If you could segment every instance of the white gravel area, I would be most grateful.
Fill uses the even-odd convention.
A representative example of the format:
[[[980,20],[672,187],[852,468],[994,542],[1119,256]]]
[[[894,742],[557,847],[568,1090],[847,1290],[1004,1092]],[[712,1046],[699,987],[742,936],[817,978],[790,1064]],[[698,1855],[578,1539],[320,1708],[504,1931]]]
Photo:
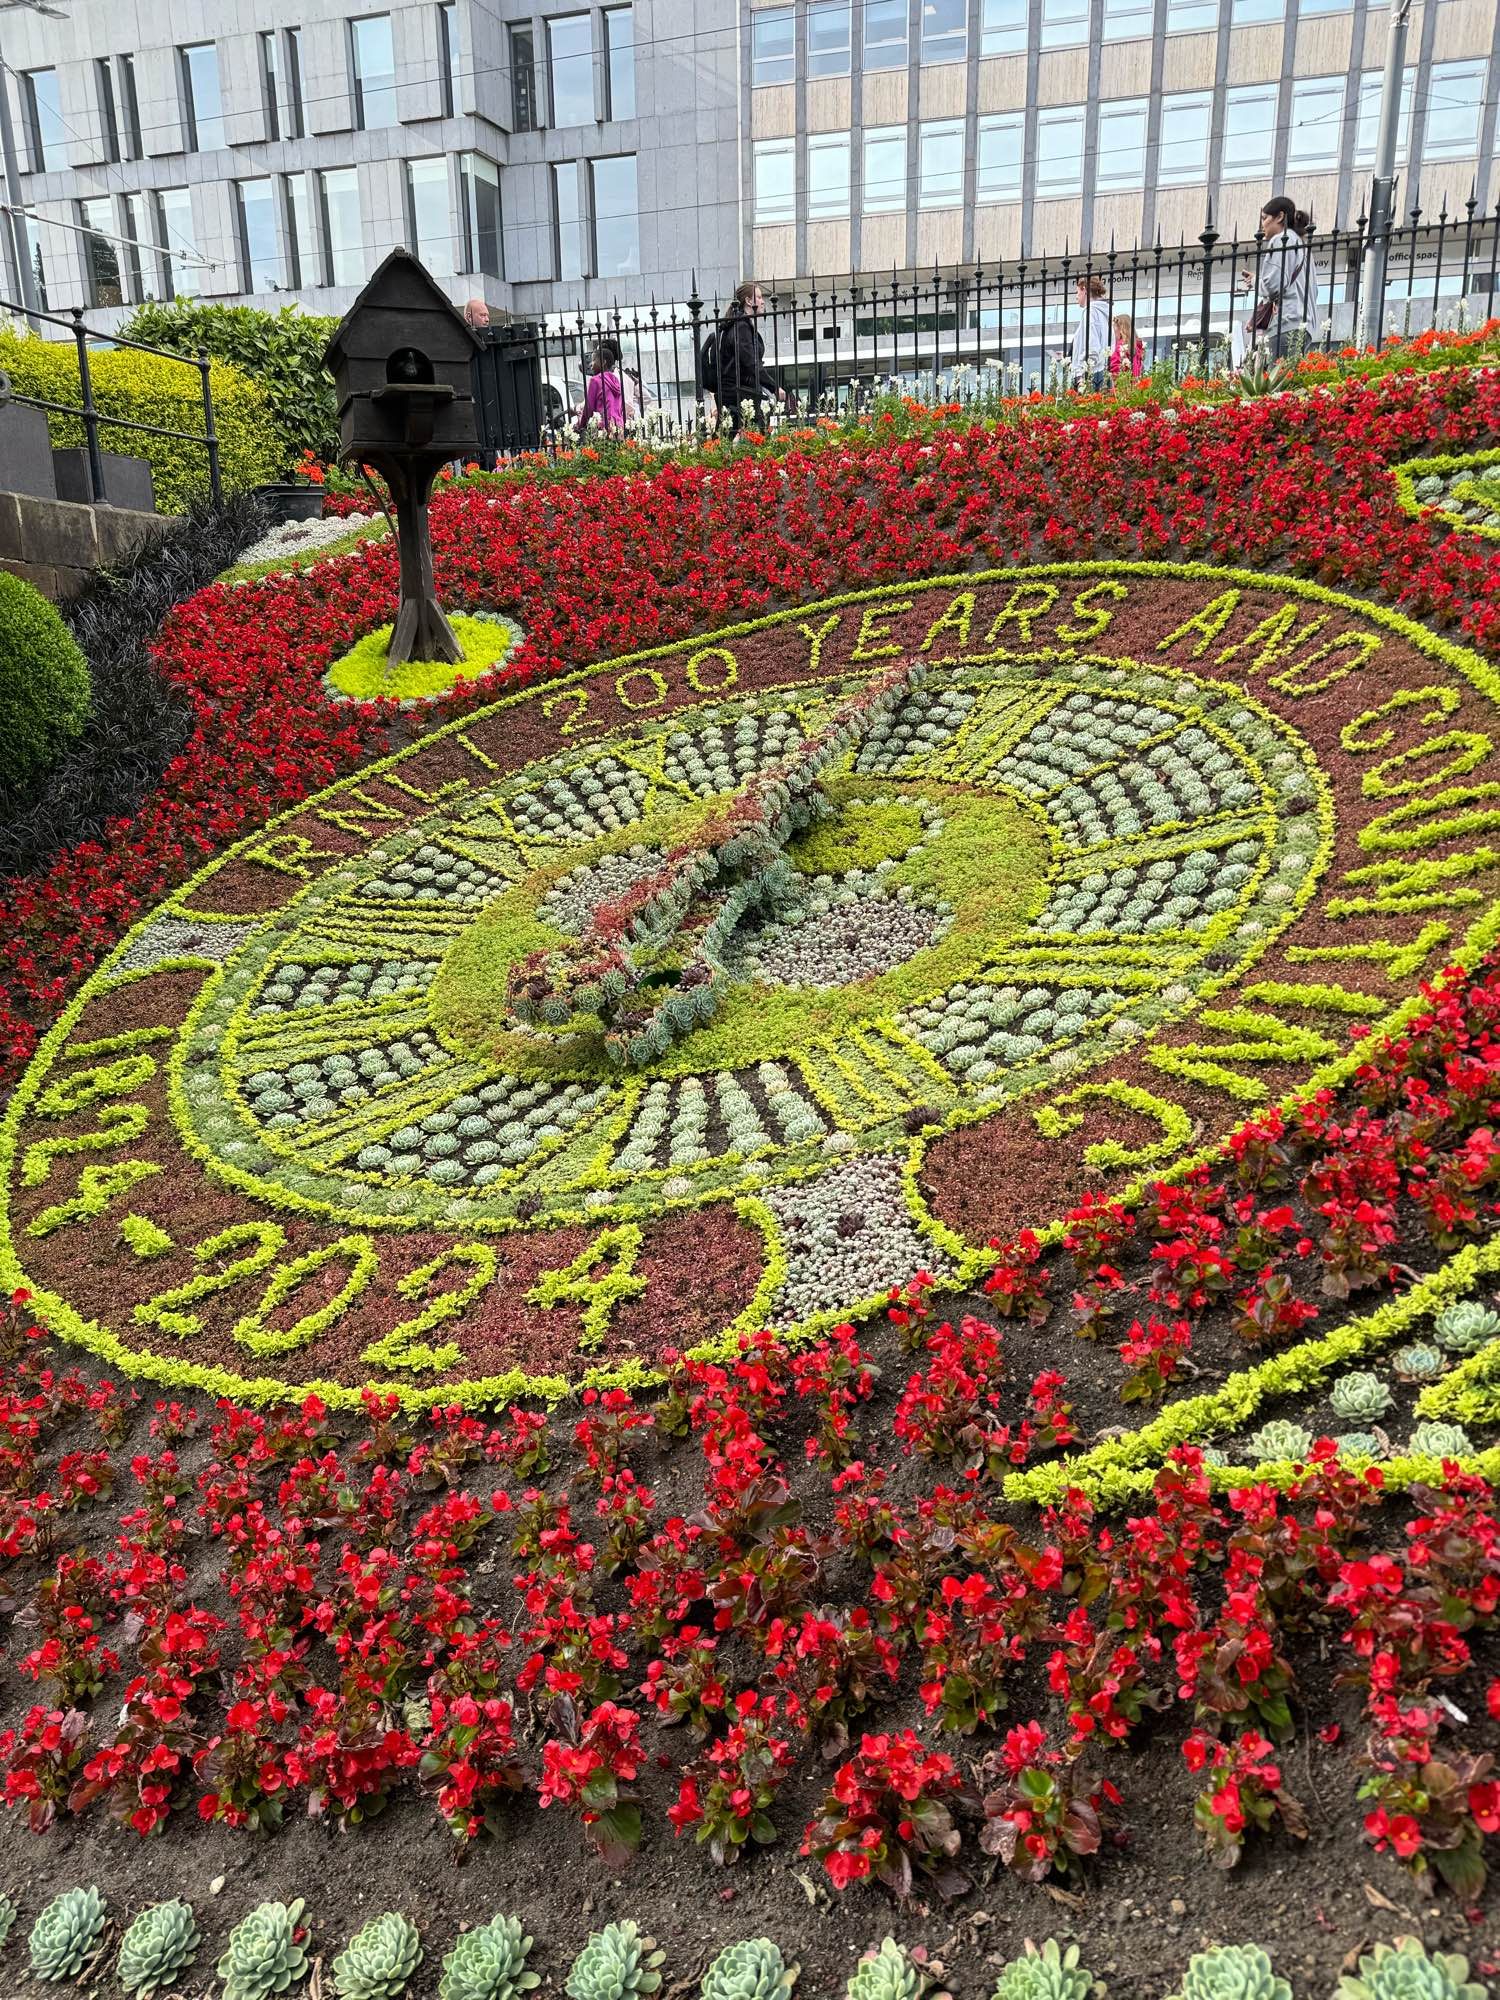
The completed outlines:
[[[376,515],[355,513],[342,517],[287,522],[277,526],[244,551],[237,560],[239,565],[258,564],[313,550],[338,541],[380,517]]]

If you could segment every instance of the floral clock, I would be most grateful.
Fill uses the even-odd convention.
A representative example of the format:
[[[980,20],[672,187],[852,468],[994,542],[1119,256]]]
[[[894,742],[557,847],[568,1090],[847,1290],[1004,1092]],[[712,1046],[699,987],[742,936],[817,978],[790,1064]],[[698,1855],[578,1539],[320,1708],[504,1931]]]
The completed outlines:
[[[918,1269],[958,1285],[987,1269],[995,1243],[1046,1223],[1084,1192],[1181,1170],[1254,1108],[1310,1088],[1358,1059],[1351,1033],[1397,1020],[1422,979],[1494,938],[1500,774],[1494,677],[1478,659],[1395,615],[1314,586],[1220,570],[1080,563],[906,584],[812,606],[524,690],[320,795],[216,860],[131,934],[67,1009],[12,1102],[4,1129],[4,1282],[29,1285],[61,1330],[135,1373],[265,1399],[307,1389],[346,1403],[374,1383],[416,1402],[479,1401],[645,1377],[668,1349],[726,1350],[743,1330],[770,1326],[793,1338],[866,1309]],[[668,881],[633,937],[645,1014],[673,1032],[615,1035],[589,1006],[520,1006],[521,968],[564,961]],[[753,816],[755,867],[736,864]]]

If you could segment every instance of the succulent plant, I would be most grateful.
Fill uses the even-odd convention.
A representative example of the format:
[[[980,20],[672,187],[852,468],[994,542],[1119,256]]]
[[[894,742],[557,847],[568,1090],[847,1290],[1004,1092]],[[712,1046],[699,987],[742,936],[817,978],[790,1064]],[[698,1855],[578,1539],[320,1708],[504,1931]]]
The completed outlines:
[[[401,1913],[387,1912],[366,1923],[333,1963],[333,1991],[343,2000],[399,2000],[424,1955],[417,1926]]]
[[[1409,1451],[1414,1455],[1440,1459],[1460,1457],[1474,1449],[1466,1431],[1460,1425],[1438,1421],[1428,1421],[1419,1424],[1412,1430],[1409,1442]]]
[[[1358,1975],[1344,1975],[1339,1984],[1334,2000],[1485,2000],[1485,1986],[1468,1980],[1468,1961],[1457,1954],[1439,1954],[1430,1958],[1419,1939],[1409,1936],[1398,1940],[1397,1945],[1377,1944],[1371,1954],[1360,1957]]]
[[[1312,1445],[1312,1436],[1304,1427],[1292,1420],[1274,1419],[1264,1424],[1243,1446],[1244,1455],[1254,1463],[1280,1460],[1305,1461]]]
[[[1433,1330],[1436,1339],[1444,1349],[1456,1353],[1475,1352],[1500,1335],[1500,1315],[1479,1301],[1471,1300],[1457,1303],[1446,1308],[1436,1316]]]
[[[1377,1420],[1391,1407],[1393,1399],[1389,1389],[1376,1374],[1366,1371],[1354,1371],[1340,1378],[1331,1387],[1329,1399],[1332,1410],[1341,1421],[1361,1423]]]
[[[1179,1992],[1170,2000],[1293,2000],[1289,1982],[1274,1973],[1267,1953],[1258,1945],[1222,1945],[1191,1957]]]
[[[931,1983],[929,1975],[911,1960],[904,1948],[887,1936],[878,1950],[867,1955],[856,1968],[847,1985],[845,2000],[920,2000]]]
[[[1392,1358],[1393,1368],[1400,1379],[1410,1382],[1425,1382],[1434,1380],[1441,1376],[1447,1365],[1444,1355],[1438,1347],[1429,1343],[1418,1341],[1403,1347]]]
[[[634,1920],[611,1922],[602,1931],[592,1934],[572,1967],[565,1990],[572,2000],[634,2000],[634,1996],[656,1993],[663,1982],[658,1968],[666,1957],[652,1938],[642,1937]]]
[[[1003,1966],[992,1995],[992,2000],[1086,2000],[1093,1983],[1092,1973],[1079,1965],[1079,1948],[1075,1943],[1061,1949],[1055,1939],[1047,1939],[1039,1949],[1028,1938],[1023,1956]]]
[[[251,1912],[232,1930],[216,1971],[224,1984],[224,2000],[269,2000],[269,1996],[284,1994],[307,1977],[310,1965],[308,1955],[297,1934],[305,1904],[300,1897],[289,1904],[267,1901]]]
[[[525,1963],[534,1942],[515,1917],[498,1914],[486,1924],[462,1935],[454,1949],[444,1959],[438,2000],[514,2000],[540,1985],[540,1976],[526,1969]]]
[[[96,1945],[104,1927],[106,1905],[98,1890],[92,1886],[63,1891],[43,1910],[32,1929],[29,1948],[33,1973],[39,1980],[50,1982],[72,1977],[80,1971]]]
[[[18,1907],[8,1893],[0,1891],[0,1947],[4,1947],[18,1914]]]
[[[781,2000],[792,1992],[801,1968],[796,1964],[787,1966],[777,1945],[769,1939],[762,1937],[730,1944],[718,1954],[703,1977],[700,1990],[701,2000]]]
[[[1386,1456],[1386,1446],[1378,1434],[1366,1431],[1358,1431],[1341,1434],[1335,1441],[1341,1457],[1360,1457],[1376,1459]]]
[[[147,1997],[174,1983],[180,1973],[192,1963],[202,1941],[191,1906],[178,1898],[142,1910],[126,1929],[118,1955],[116,1976],[127,1993]]]

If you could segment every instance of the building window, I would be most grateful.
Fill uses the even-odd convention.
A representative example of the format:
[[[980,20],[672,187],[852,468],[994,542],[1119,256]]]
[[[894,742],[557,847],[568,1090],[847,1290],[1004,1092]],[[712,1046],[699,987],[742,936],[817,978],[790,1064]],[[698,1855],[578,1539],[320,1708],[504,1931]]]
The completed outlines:
[[[533,31],[529,28],[511,27],[509,31],[509,46],[512,104],[512,127],[517,132],[530,132],[539,128]]]
[[[579,126],[595,122],[595,113],[591,19],[587,14],[553,18],[546,23],[551,91],[551,122],[554,128]]]
[[[1293,84],[1287,159],[1288,170],[1302,172],[1336,168],[1341,158],[1345,97],[1344,77],[1300,79]]]
[[[636,160],[633,155],[597,159],[591,162],[593,229],[593,266],[595,275],[600,279],[639,275],[641,262]]]
[[[38,228],[34,218],[28,215],[22,220],[25,239],[25,252],[34,276],[38,302],[43,311],[50,310],[46,273],[40,245]]]
[[[282,176],[283,215],[286,237],[288,278],[292,290],[320,283],[317,252],[317,242],[308,176],[305,172]]]
[[[847,134],[822,134],[810,137],[807,142],[807,211],[809,218],[822,219],[848,217],[851,203],[851,137]]]
[[[1020,200],[1022,193],[1024,130],[1024,113],[980,117],[978,124],[976,199],[982,203]]]
[[[795,144],[792,140],[756,141],[753,148],[753,218],[756,225],[784,224],[795,221]]]
[[[242,272],[242,290],[251,293],[265,293],[283,289],[283,269],[278,244],[275,185],[270,177],[235,183]]]
[[[160,255],[154,233],[151,198],[147,193],[135,192],[125,196],[123,202],[127,240],[124,247],[131,296],[136,303],[164,296]]]
[[[1163,96],[1157,177],[1159,185],[1186,185],[1205,181],[1207,173],[1209,140],[1212,112],[1211,93],[1168,94]]]
[[[1268,176],[1271,171],[1277,92],[1274,85],[1253,85],[1230,89],[1225,97],[1221,175],[1225,180]]]
[[[99,108],[102,145],[105,159],[113,164],[121,160],[120,134],[112,65],[108,58],[98,58],[95,63],[96,86]]]
[[[157,235],[163,249],[164,290],[168,298],[193,298],[199,295],[201,287],[201,267],[198,263],[190,191],[184,187],[159,190],[156,195],[157,217]]]
[[[1354,0],[1299,0],[1299,16],[1311,14],[1322,14],[1340,11],[1346,11],[1351,8]]]
[[[225,140],[217,49],[215,43],[207,42],[179,47],[183,100],[186,149],[190,151],[215,151],[224,148]]]
[[[1102,190],[1134,190],[1144,187],[1148,105],[1145,99],[1104,102],[1100,108],[1097,148],[1096,186]]]
[[[285,30],[285,43],[286,95],[284,103],[286,138],[301,140],[305,136],[303,87],[302,32],[301,27],[292,27]]]
[[[280,85],[276,31],[262,31],[258,36],[264,124],[267,140],[276,141],[282,137],[280,113]]]
[[[1042,48],[1054,48],[1080,45],[1087,42],[1089,33],[1090,0],[1042,0],[1042,11],[1040,41]]]
[[[905,68],[908,62],[909,7],[906,0],[865,0],[863,34],[863,67],[867,72]]]
[[[448,0],[437,8],[441,96],[443,115],[450,118],[455,115],[458,103],[457,88],[460,65],[460,52],[458,11],[455,0]]]
[[[449,163],[446,156],[409,159],[406,163],[407,240],[414,254],[436,278],[450,277],[456,273],[455,239],[450,209]]]
[[[584,277],[584,221],[582,204],[580,164],[575,161],[552,165],[552,183],[555,267],[557,278],[562,281],[578,281]]]
[[[1218,0],[1166,0],[1166,29],[1168,33],[1212,31],[1217,29],[1219,13]]]
[[[59,84],[56,70],[48,68],[24,72],[21,77],[23,118],[25,123],[30,170],[35,173],[57,171],[66,165],[65,131],[61,121]]]
[[[90,306],[98,308],[119,306],[125,303],[118,244],[114,241],[114,220],[111,201],[107,196],[77,202],[78,220],[85,233],[82,242]]]
[[[1154,26],[1154,6],[1151,0],[1103,0],[1102,39],[1106,42],[1146,37],[1152,34]]]
[[[366,274],[358,173],[354,168],[319,171],[318,192],[322,233],[325,249],[325,281],[332,285],[349,287],[361,284]]]
[[[390,15],[382,14],[352,19],[349,24],[351,69],[354,89],[355,123],[357,129],[373,129],[394,126],[397,121],[394,50]]]
[[[993,56],[1025,51],[1028,35],[1028,0],[983,0],[981,19],[981,56]]]
[[[850,72],[851,44],[849,0],[814,0],[808,11],[807,23],[808,45],[808,75],[814,78],[846,75]]]
[[[499,169],[485,156],[475,153],[460,156],[460,189],[465,232],[464,247],[466,271],[497,277],[503,276],[502,227]]]
[[[907,189],[907,128],[902,125],[867,130],[864,135],[863,166],[863,209],[866,214],[898,212],[905,210]]]
[[[967,27],[967,0],[921,0],[921,59],[923,63],[962,61],[966,53]]]
[[[1373,165],[1377,151],[1380,107],[1383,85],[1382,71],[1367,71],[1360,76],[1354,157],[1356,164]],[[1415,75],[1414,69],[1407,67],[1404,72],[1397,124],[1396,160],[1398,164],[1405,162],[1408,156]]]
[[[788,6],[758,11],[751,16],[751,50],[752,84],[758,86],[793,82],[795,77],[794,9]]]
[[[606,9],[603,15],[606,59],[605,74],[607,93],[606,117],[613,121],[632,119],[636,116],[636,77],[633,9],[630,5]]]
[[[1281,21],[1285,15],[1285,0],[1233,0],[1231,18],[1234,25],[1243,25]]]
[[[1073,195],[1081,192],[1085,112],[1083,106],[1050,108],[1039,113],[1037,123],[1036,193],[1039,198]]]
[[[119,88],[117,101],[123,124],[123,148],[126,159],[137,160],[143,157],[142,133],[134,57],[128,53],[116,57],[117,77]]]
[[[923,123],[919,130],[919,206],[924,209],[961,207],[963,197],[964,129],[962,120]]]
[[[1457,158],[1477,153],[1482,112],[1486,63],[1482,60],[1437,64],[1430,70],[1424,155],[1431,158]]]

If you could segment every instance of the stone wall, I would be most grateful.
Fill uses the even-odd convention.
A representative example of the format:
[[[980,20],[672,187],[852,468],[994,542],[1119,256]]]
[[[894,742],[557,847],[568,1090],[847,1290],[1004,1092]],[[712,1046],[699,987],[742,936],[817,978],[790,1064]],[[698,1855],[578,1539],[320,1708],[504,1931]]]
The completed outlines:
[[[25,578],[55,602],[77,593],[95,569],[131,554],[143,541],[176,525],[175,518],[121,508],[74,503],[28,494],[0,492],[0,567]]]

